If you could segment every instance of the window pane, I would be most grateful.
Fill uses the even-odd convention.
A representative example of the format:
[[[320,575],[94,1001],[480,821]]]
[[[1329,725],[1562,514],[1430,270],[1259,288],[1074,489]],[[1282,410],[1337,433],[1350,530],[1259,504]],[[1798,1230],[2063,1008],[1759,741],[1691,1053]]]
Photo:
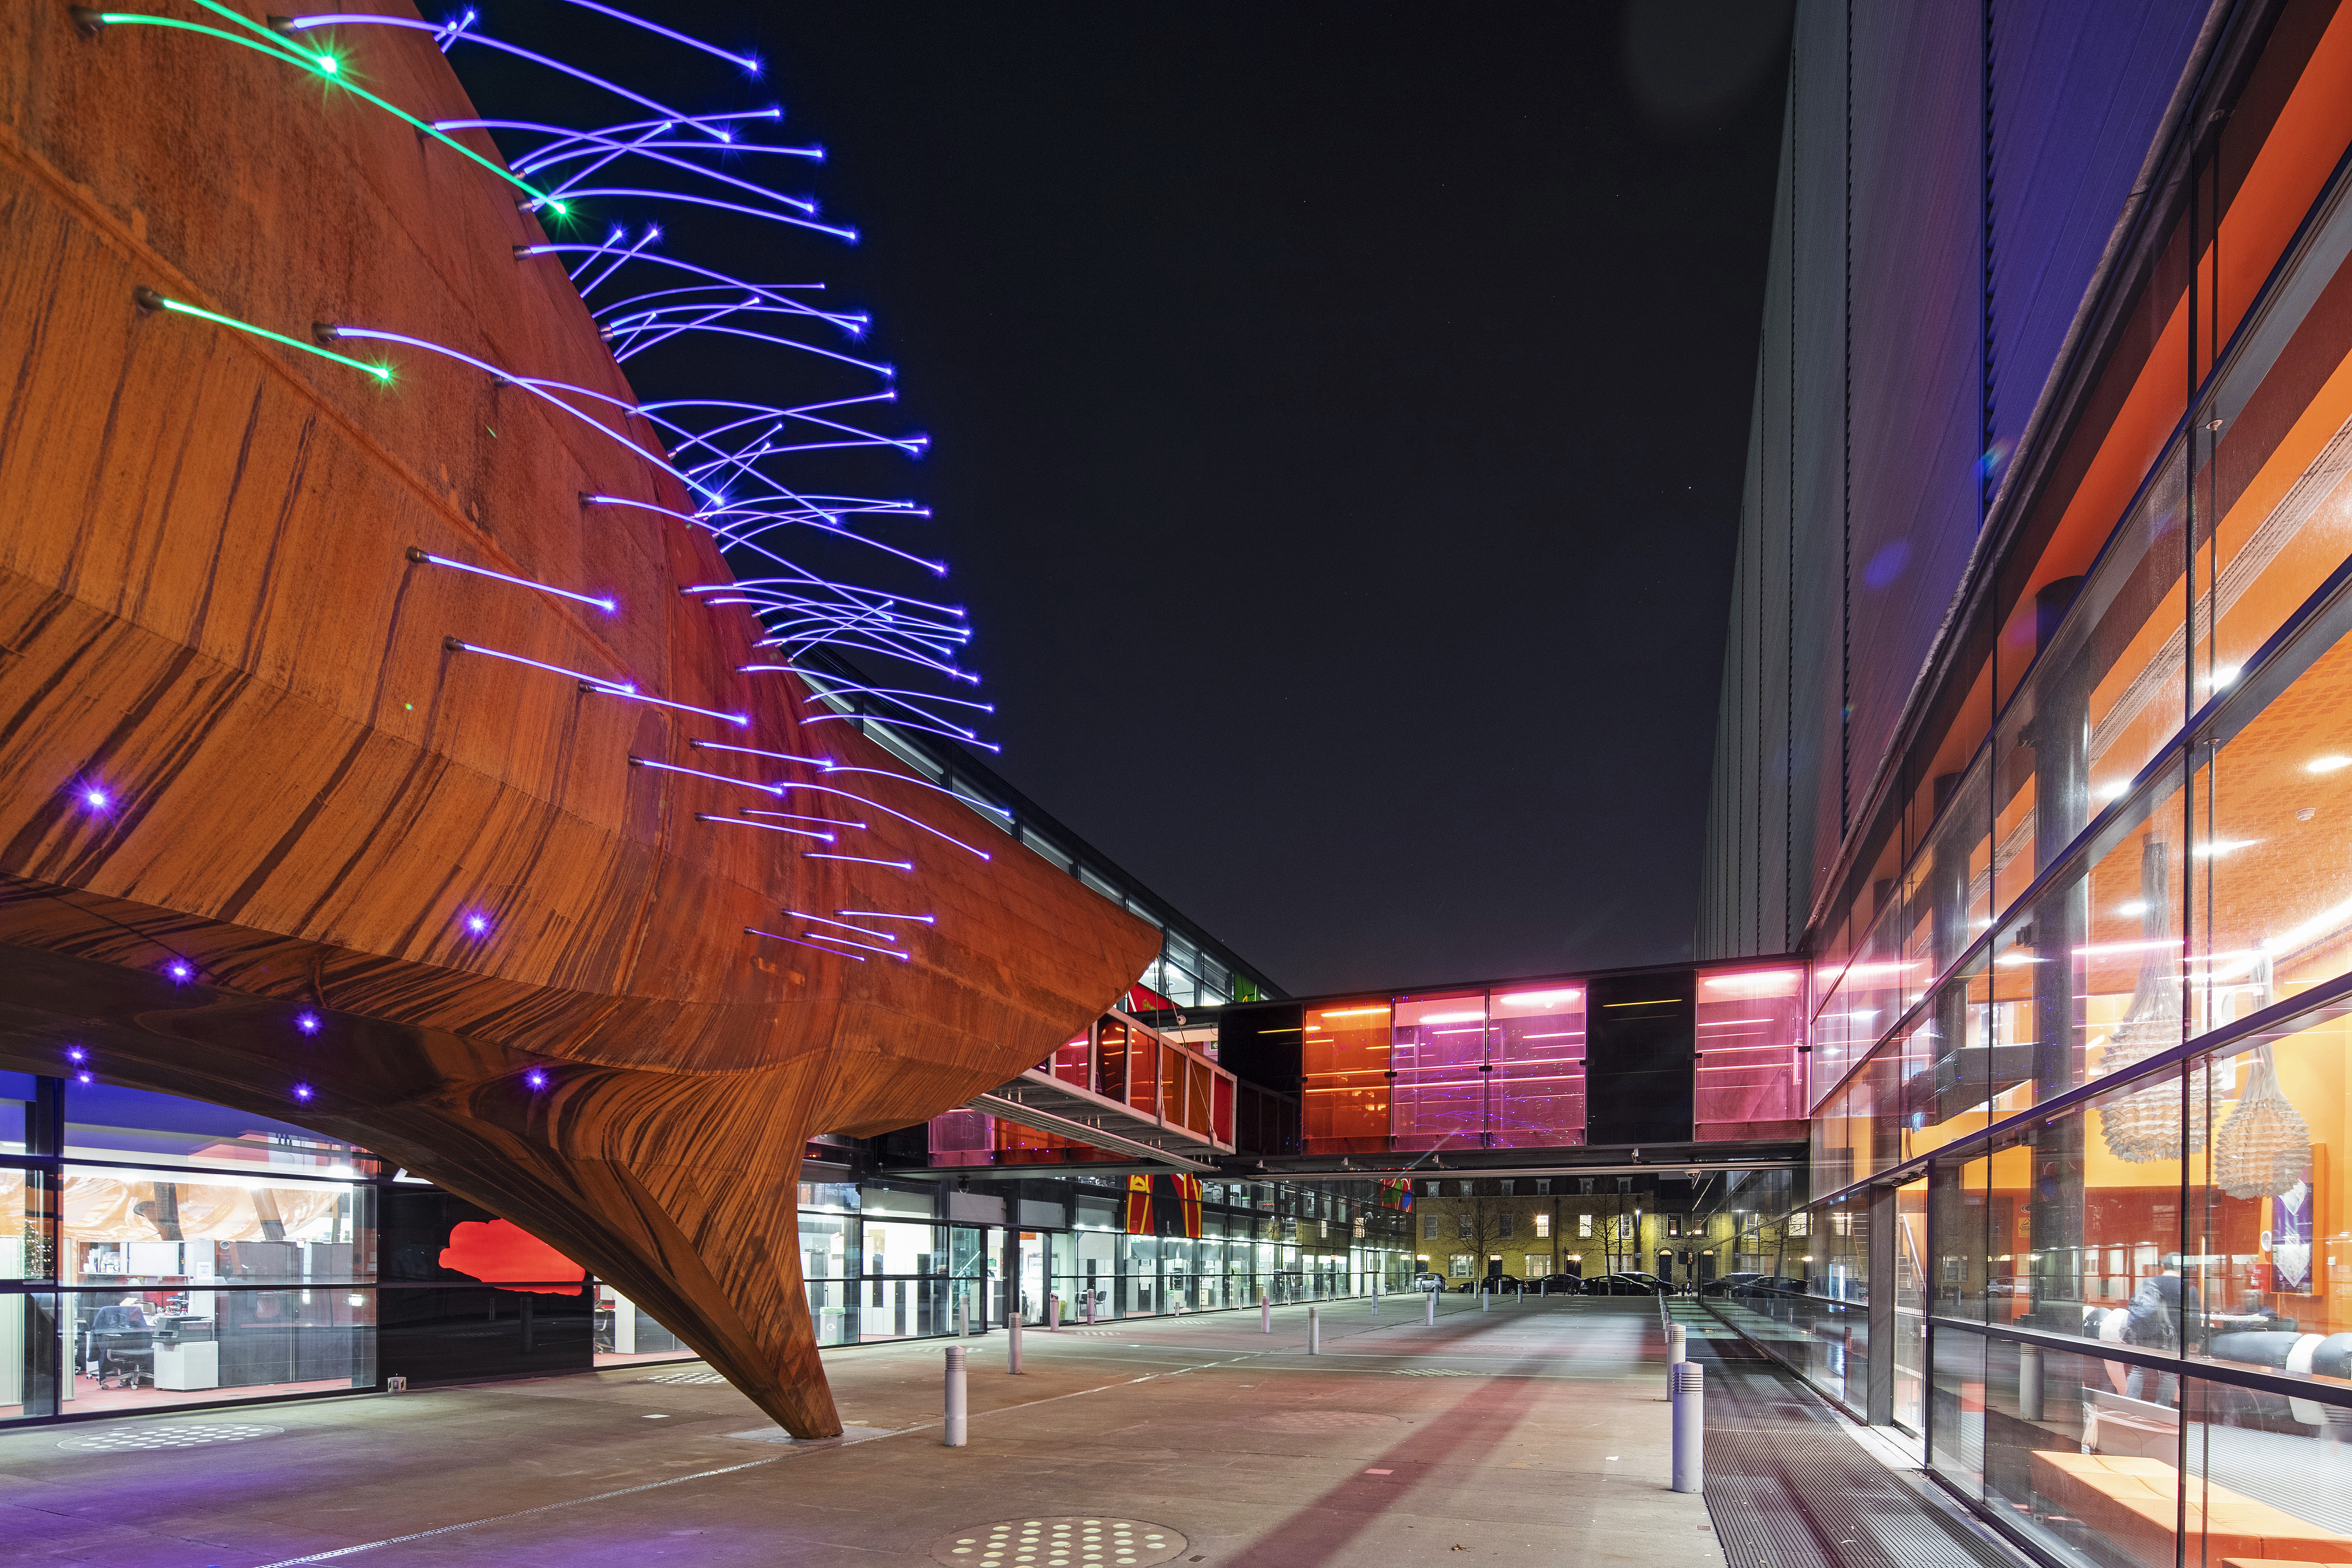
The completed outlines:
[[[1492,1030],[1496,1066],[1491,1087],[1493,1105],[1490,1142],[1496,1147],[1513,1148],[1580,1145],[1585,1142],[1585,994],[1580,986],[1501,991],[1491,998]]]
[[[1994,908],[2006,908],[2135,777],[2180,728],[2186,712],[2179,658],[2187,616],[2183,584],[2187,567],[2182,447],[2176,441],[2082,586],[2001,720],[1995,740],[1992,787]]]
[[[1790,1138],[1804,1135],[1803,1107],[1799,1068],[1804,1003],[1802,970],[1782,969],[1706,974],[1699,978],[1696,1009],[1695,1129],[1697,1141]]]
[[[2352,1011],[2339,1004],[2240,1046],[2190,1082],[2210,1096],[2211,1115],[2192,1117],[2191,1130],[2208,1152],[2193,1170],[2192,1204],[2204,1268],[2204,1331],[2191,1346],[2214,1359],[2267,1368],[2337,1390],[2352,1390],[2352,1172],[2346,1163],[2347,1066],[2352,1056]]]
[[[1396,1003],[1391,1063],[1395,1070],[1393,1120],[1396,1149],[1417,1151],[1478,1141],[1486,1127],[1486,999],[1483,991],[1401,999]]]
[[[2222,734],[2197,774],[2193,860],[2193,1024],[2200,1034],[2352,968],[2352,602],[2331,610],[2231,703],[2255,709],[2243,720],[2226,715]]]

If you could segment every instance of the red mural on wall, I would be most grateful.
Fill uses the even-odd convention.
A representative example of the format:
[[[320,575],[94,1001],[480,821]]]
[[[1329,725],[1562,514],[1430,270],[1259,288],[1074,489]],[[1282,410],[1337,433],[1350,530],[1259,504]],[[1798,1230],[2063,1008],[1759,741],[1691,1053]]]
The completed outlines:
[[[487,1282],[539,1293],[573,1295],[586,1270],[530,1234],[502,1218],[486,1222],[460,1222],[452,1226],[448,1246],[439,1253],[439,1266]],[[572,1280],[574,1284],[530,1283],[557,1280]]]

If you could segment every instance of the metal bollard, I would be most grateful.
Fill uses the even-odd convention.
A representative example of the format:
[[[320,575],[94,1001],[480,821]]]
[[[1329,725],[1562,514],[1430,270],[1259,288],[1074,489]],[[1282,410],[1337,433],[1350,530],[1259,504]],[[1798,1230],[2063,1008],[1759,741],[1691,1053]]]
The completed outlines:
[[[961,1447],[967,1444],[966,1348],[952,1344],[945,1349],[945,1415],[943,1446]]]
[[[1667,1341],[1667,1396],[1671,1401],[1675,1384],[1675,1368],[1685,1363],[1687,1356],[1687,1329],[1684,1324],[1676,1323],[1669,1326],[1666,1331]]]
[[[960,1292],[956,1299],[954,1313],[954,1331],[957,1337],[969,1337],[969,1297]]]
[[[1319,1307],[1310,1304],[1307,1313],[1307,1354],[1319,1354]]]
[[[1491,1311],[1492,1293],[1482,1286],[1479,1290],[1481,1311]]]
[[[1261,1332],[1271,1334],[1272,1329],[1270,1300],[1265,1292],[1262,1289],[1259,1303],[1261,1313]]]
[[[1023,1321],[1017,1311],[1007,1320],[1008,1373],[1013,1375],[1023,1375]]]
[[[1429,1326],[1434,1326],[1437,1290],[1432,1289],[1425,1292],[1425,1323]]]
[[[1672,1400],[1672,1490],[1678,1492],[1699,1492],[1704,1489],[1704,1428],[1703,1365],[1686,1361],[1674,1367]]]
[[[1371,1310],[1371,1317],[1377,1321],[1380,1310],[1380,1292],[1375,1279],[1370,1292]]]
[[[2041,1422],[2044,1415],[2043,1383],[2043,1348],[2037,1345],[2020,1345],[2020,1374],[2019,1415],[2025,1421]]]
[[[1048,1298],[1047,1324],[1048,1331],[1058,1331],[1061,1325],[1061,1314],[1062,1303],[1059,1296],[1053,1296]]]
[[[1097,1292],[1090,1287],[1087,1294],[1085,1321],[1091,1326],[1096,1321],[1096,1308]]]

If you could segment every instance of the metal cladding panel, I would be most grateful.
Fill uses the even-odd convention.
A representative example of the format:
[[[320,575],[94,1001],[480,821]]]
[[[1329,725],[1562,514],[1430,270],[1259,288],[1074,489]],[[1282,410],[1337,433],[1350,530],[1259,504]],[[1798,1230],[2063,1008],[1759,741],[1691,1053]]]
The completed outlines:
[[[1995,475],[2015,452],[2182,71],[2212,0],[2066,0],[2065,4],[1995,5],[1992,10],[1993,139],[1991,195],[1992,273],[1991,452]]]
[[[1936,0],[1932,4],[1855,8],[1853,332],[1853,336],[1850,715],[1847,744],[1852,797],[1858,809],[1964,572],[1981,519],[1976,460],[1979,453],[1982,292],[1982,12],[1979,4]]]
[[[1790,308],[1796,268],[1792,245],[1794,123],[1786,117],[1776,205],[1776,233],[1768,270],[1759,369],[1762,395],[1756,457],[1758,506],[1748,554],[1750,632],[1747,690],[1756,715],[1748,773],[1756,826],[1754,885],[1742,952],[1751,952],[1772,941],[1783,923],[1787,906],[1787,768],[1791,510],[1790,456],[1807,434],[1797,423],[1795,319]]]
[[[1819,4],[1803,9],[1796,22],[1790,73],[1790,237],[1795,258],[1794,287],[1785,304],[1794,317],[1791,396],[1796,442],[1784,458],[1790,469],[1789,642],[1783,650],[1790,740],[1786,769],[1786,906],[1781,920],[1765,932],[1757,952],[1790,952],[1801,934],[1818,881],[1837,852],[1843,826],[1839,810],[1844,596],[1847,129],[1847,6]]]

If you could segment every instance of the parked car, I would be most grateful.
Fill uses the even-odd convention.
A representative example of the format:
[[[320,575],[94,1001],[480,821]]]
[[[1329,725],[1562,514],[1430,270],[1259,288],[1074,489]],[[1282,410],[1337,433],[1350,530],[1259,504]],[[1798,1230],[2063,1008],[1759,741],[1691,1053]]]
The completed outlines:
[[[1765,1278],[1758,1271],[1735,1271],[1704,1283],[1698,1288],[1702,1295],[1727,1294],[1738,1291],[1742,1288],[1758,1284]]]
[[[1574,1294],[1581,1292],[1584,1283],[1583,1277],[1578,1274],[1561,1273],[1549,1275],[1529,1283],[1530,1287],[1544,1294]]]
[[[1431,1271],[1423,1271],[1416,1274],[1412,1281],[1412,1289],[1423,1291],[1439,1291],[1445,1288],[1444,1279],[1441,1275]]]
[[[1655,1276],[1638,1271],[1621,1271],[1584,1281],[1582,1292],[1588,1295],[1661,1295],[1672,1293],[1672,1287]]]

